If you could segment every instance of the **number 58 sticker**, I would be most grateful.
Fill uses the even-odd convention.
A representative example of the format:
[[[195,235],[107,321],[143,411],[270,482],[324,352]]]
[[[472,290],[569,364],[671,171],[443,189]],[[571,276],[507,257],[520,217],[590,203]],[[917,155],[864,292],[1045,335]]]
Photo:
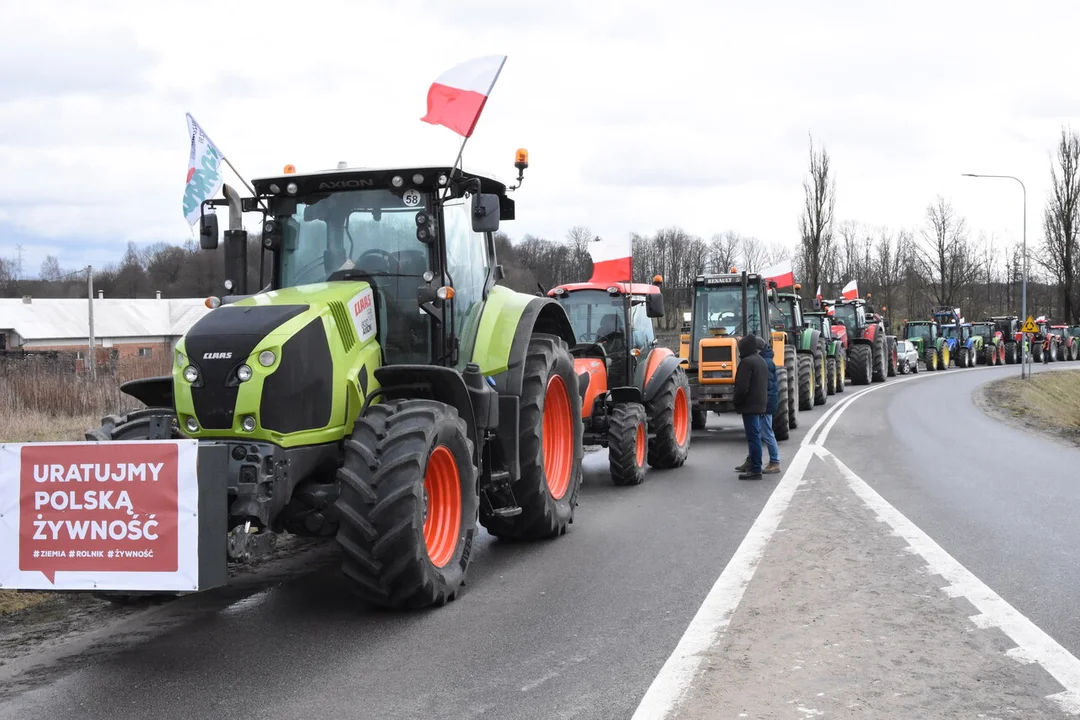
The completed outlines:
[[[402,199],[405,206],[410,207],[414,207],[419,205],[421,201],[421,193],[415,189],[408,189],[403,194]]]

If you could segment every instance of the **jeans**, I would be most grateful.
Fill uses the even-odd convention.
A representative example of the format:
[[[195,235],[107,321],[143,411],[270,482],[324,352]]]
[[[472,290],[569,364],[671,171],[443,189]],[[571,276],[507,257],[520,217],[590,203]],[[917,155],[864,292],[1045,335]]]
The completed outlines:
[[[743,414],[743,419],[745,432],[748,444],[748,454],[750,462],[750,466],[747,472],[756,473],[761,473],[762,469],[762,453],[761,430],[760,426],[763,415],[749,414]]]
[[[780,454],[778,445],[773,428],[773,417],[770,413],[760,416],[761,436],[765,446],[768,449],[770,462],[779,464],[780,460]]]

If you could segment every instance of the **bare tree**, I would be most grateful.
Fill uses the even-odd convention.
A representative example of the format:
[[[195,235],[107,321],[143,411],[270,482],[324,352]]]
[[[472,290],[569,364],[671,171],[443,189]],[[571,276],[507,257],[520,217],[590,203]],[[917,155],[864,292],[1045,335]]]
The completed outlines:
[[[764,245],[757,237],[751,236],[742,236],[740,242],[740,259],[742,267],[749,271],[754,271],[762,269],[767,263],[766,259],[767,251]]]
[[[835,200],[835,180],[831,173],[831,160],[825,148],[816,153],[811,135],[810,144],[809,177],[804,180],[804,212],[800,219],[799,226],[802,244],[801,251],[802,264],[811,285],[817,287],[822,278],[822,266],[830,254],[833,240],[832,228]]]
[[[739,235],[731,231],[720,234],[714,234],[709,242],[707,257],[707,269],[712,272],[722,273],[727,271],[735,263],[738,256],[741,239]]]
[[[922,230],[923,244],[919,251],[920,263],[931,284],[932,291],[938,305],[951,306],[955,304],[961,288],[975,278],[978,268],[967,233],[966,221],[958,215],[949,201],[939,195],[935,201],[928,205],[926,212],[927,226]]]
[[[1077,306],[1074,296],[1074,274],[1077,269],[1077,238],[1080,227],[1080,134],[1063,127],[1057,150],[1056,164],[1051,165],[1052,187],[1045,208],[1043,222],[1045,237],[1041,263],[1051,276],[1060,285],[1062,317],[1071,324],[1077,320]]]
[[[63,274],[57,257],[53,255],[47,255],[41,266],[39,274],[40,279],[47,282],[55,282],[59,280]]]

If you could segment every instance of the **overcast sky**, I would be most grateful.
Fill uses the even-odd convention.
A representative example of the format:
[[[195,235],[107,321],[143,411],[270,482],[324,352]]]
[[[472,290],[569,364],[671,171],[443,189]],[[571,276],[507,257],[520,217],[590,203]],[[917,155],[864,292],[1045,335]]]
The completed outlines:
[[[367,166],[453,161],[459,140],[450,130],[421,123],[428,85],[440,72],[465,59],[494,53],[510,56],[466,151],[466,163],[511,179],[514,149],[527,146],[532,162],[517,198],[517,220],[503,226],[516,239],[527,233],[561,239],[571,225],[586,225],[601,237],[645,233],[676,224],[702,237],[729,230],[795,245],[810,133],[832,154],[837,184],[836,219],[911,229],[923,224],[926,205],[939,193],[951,199],[974,231],[1020,240],[1021,189],[1012,181],[960,178],[962,171],[1018,175],[1028,186],[1028,243],[1039,242],[1053,149],[1063,123],[1080,129],[1076,42],[1080,2],[895,2],[767,0],[757,3],[685,0],[674,3],[546,0],[529,4],[489,0],[431,1],[307,0],[303,3],[187,0],[183,3],[43,0],[7,3],[0,29],[0,257],[13,258],[22,244],[25,275],[35,275],[46,253],[59,254],[63,268],[117,261],[128,240],[182,242],[192,236],[183,218],[182,199],[188,151],[184,113],[190,111],[239,170],[249,177],[278,173],[287,162],[302,171],[332,168],[340,160]]]

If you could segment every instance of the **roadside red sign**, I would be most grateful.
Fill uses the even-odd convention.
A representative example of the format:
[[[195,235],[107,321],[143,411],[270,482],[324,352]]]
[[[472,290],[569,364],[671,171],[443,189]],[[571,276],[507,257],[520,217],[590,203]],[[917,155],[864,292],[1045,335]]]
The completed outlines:
[[[195,590],[198,586],[198,486],[196,476],[196,441],[142,441],[132,442],[0,445],[0,587],[30,589]]]

